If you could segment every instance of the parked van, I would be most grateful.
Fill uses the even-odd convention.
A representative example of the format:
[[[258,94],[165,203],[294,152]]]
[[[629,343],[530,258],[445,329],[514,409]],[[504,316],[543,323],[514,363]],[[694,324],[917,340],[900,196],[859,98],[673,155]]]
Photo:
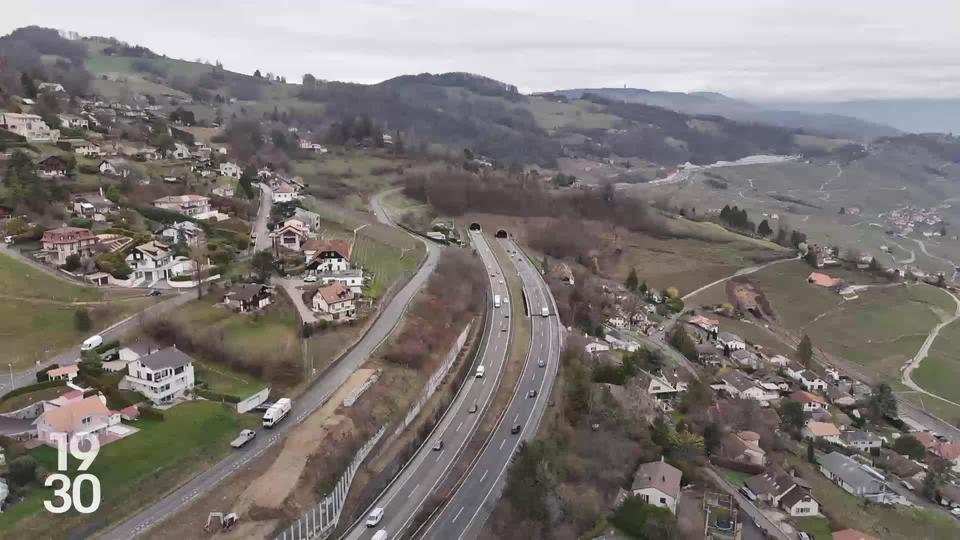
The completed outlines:
[[[479,365],[476,371],[476,378],[483,378],[485,373],[485,367],[481,365],[480,367]]]
[[[80,347],[80,351],[84,352],[92,350],[98,347],[103,344],[103,340],[102,336],[98,335],[94,335],[84,340]]]

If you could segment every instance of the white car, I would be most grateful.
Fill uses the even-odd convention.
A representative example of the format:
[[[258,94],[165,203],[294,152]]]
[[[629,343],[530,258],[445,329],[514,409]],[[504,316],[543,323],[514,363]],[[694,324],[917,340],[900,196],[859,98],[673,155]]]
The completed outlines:
[[[380,523],[384,515],[384,509],[380,507],[376,507],[368,514],[366,522],[365,522],[367,527],[374,527]]]
[[[313,274],[309,274],[302,279],[306,283],[310,283],[317,282],[319,278],[315,275]]]
[[[90,351],[103,344],[103,340],[102,336],[98,335],[94,335],[84,340],[79,349],[83,352]]]

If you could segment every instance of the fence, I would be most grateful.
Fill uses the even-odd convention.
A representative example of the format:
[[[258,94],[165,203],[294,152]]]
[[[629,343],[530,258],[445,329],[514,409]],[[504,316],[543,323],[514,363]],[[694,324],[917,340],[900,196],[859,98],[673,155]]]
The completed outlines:
[[[345,501],[349,492],[350,486],[357,471],[364,460],[385,433],[387,426],[382,426],[373,437],[366,442],[355,455],[347,469],[340,478],[332,491],[313,508],[301,516],[288,528],[275,538],[275,540],[321,540],[327,537],[336,527]]]
[[[473,323],[469,323],[464,329],[448,352],[443,362],[430,377],[416,402],[410,409],[402,422],[397,427],[392,436],[397,437],[413,422],[423,407],[436,391],[454,363],[465,343]]]

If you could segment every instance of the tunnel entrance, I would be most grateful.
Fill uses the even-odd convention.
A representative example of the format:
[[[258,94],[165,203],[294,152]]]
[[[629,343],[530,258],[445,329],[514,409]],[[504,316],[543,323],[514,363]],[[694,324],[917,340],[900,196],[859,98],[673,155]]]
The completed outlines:
[[[469,226],[469,230],[478,232],[481,231],[481,227],[479,223],[475,222],[472,222]]]
[[[496,232],[496,238],[506,239],[508,236],[507,231],[503,229],[501,229]]]

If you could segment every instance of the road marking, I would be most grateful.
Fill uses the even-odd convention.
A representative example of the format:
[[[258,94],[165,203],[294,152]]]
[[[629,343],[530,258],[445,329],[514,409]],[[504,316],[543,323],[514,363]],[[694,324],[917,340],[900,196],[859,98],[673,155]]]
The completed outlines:
[[[463,424],[463,422],[462,420],[455,431],[458,432],[459,432]]]
[[[442,449],[438,454],[436,461],[439,462],[440,458],[442,457],[443,451]]]
[[[459,510],[454,517],[452,521],[453,522],[455,522],[461,514],[464,508],[464,507],[461,506]]]
[[[500,446],[499,444],[499,449],[502,449],[506,441],[506,439],[503,439],[501,442]]]
[[[519,413],[518,412],[513,421],[514,425],[517,421],[519,417]]]
[[[486,476],[488,472],[488,470],[485,470],[479,481],[481,483],[482,483]]]
[[[412,492],[416,492],[420,485],[419,481],[414,487],[412,491]]]

